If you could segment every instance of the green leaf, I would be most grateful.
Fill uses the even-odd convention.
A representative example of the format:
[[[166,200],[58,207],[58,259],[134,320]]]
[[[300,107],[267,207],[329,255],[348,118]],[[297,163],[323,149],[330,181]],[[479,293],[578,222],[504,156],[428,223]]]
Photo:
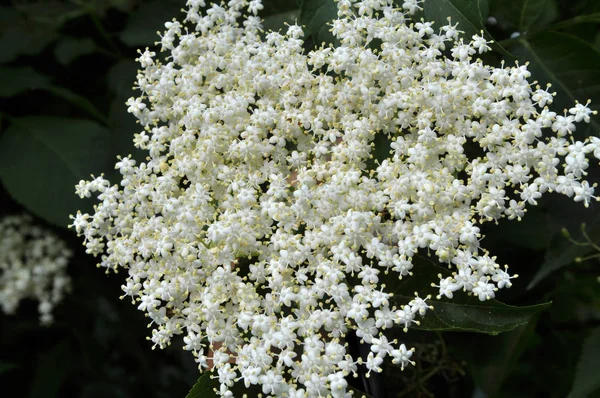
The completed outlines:
[[[534,250],[545,250],[549,245],[556,232],[559,228],[552,216],[547,212],[542,211],[539,207],[533,207],[527,210],[527,214],[521,221],[504,219],[499,221],[498,225],[491,227],[489,232],[485,232],[487,247],[493,247],[490,245],[503,245],[510,244],[513,246],[523,247]]]
[[[448,24],[448,18],[451,18],[451,24],[458,23],[458,29],[464,32],[464,40],[468,42],[473,35],[480,35],[482,30],[488,40],[491,36],[484,26],[484,21],[487,16],[489,8],[487,0],[438,0],[436,1],[426,1],[422,4],[425,20],[435,22],[435,26],[439,28]],[[491,48],[506,55],[510,55],[505,49],[496,43],[492,43]]]
[[[96,47],[95,42],[89,37],[78,38],[70,37],[65,37],[58,42],[54,53],[56,58],[61,64],[66,65],[70,63],[77,58],[81,56],[93,53]]]
[[[50,77],[44,75],[29,67],[23,67],[19,68],[11,67],[0,68],[0,98],[14,96],[35,89],[43,90],[49,92],[55,96],[64,100],[87,113],[103,123],[108,125],[108,118],[101,113],[88,99],[63,87],[52,85]]]
[[[476,297],[460,291],[454,293],[453,300],[441,299],[430,299],[426,301],[435,308],[428,311],[424,317],[419,318],[420,325],[412,325],[411,328],[419,330],[437,331],[477,332],[494,335],[511,330],[528,323],[532,316],[548,308],[551,304],[550,302],[531,306],[513,306],[505,304],[493,299],[482,302]],[[399,304],[407,304],[414,296],[414,292],[419,292],[421,296],[428,294],[435,295],[438,290],[430,285],[439,281],[438,274],[448,275],[449,271],[420,256],[418,261],[414,261],[413,275],[398,282],[390,282],[386,281],[386,285],[394,292],[394,300]]]
[[[0,49],[0,63],[7,63],[12,61],[21,55],[32,55],[38,53],[56,39],[57,35],[54,29],[44,27],[34,23],[28,23],[14,7],[0,7]]]
[[[186,396],[186,398],[200,398],[219,397],[214,390],[219,390],[219,384],[218,379],[210,377],[215,373],[211,372],[204,372],[199,378],[192,388]]]
[[[598,377],[598,372],[600,368],[600,328],[595,328],[586,339],[583,345],[572,389],[568,397],[571,398],[582,398],[587,397],[596,390],[600,388],[600,377]]]
[[[474,332],[494,335],[511,330],[528,323],[532,316],[550,307],[552,302],[529,306],[511,306],[495,300],[490,300],[483,302],[472,296],[461,297],[459,292],[452,302],[433,300],[427,300],[435,308],[426,314],[424,318],[420,320],[420,325],[411,326],[417,330]]]
[[[131,47],[142,46],[149,46],[161,39],[156,32],[164,30],[164,26],[165,22],[175,17],[179,17],[182,4],[180,1],[153,1],[155,2],[144,3],[130,15],[129,19],[125,28],[119,35],[122,42]]]
[[[302,0],[300,8],[299,24],[305,26],[308,31],[305,38],[311,37],[315,45],[319,46],[323,43],[330,44],[335,44],[339,42],[330,31],[331,28],[330,23],[337,18],[337,3],[332,0]]]
[[[91,173],[99,174],[106,169],[113,160],[109,150],[110,130],[90,120],[53,117],[33,116],[11,120],[12,124],[0,137],[0,179],[11,196],[36,215],[56,225],[64,227],[69,223],[69,215],[84,207],[85,203],[74,194],[74,186],[82,179],[88,179]]]
[[[521,32],[525,32],[533,28],[540,28],[545,26],[555,20],[558,16],[558,9],[554,0],[491,0],[491,13],[498,21],[499,26],[504,28]]]
[[[292,10],[279,13],[268,16],[264,18],[263,23],[263,29],[266,31],[277,31],[281,30],[285,31],[287,28],[285,24],[293,24],[299,18],[300,14],[300,9],[296,10]]]
[[[526,31],[543,15],[544,11],[547,7],[548,0],[523,0],[521,9],[519,13],[519,31],[524,32]]]
[[[41,74],[30,67],[2,67],[0,70],[0,97],[11,97],[30,90],[42,87],[49,83],[50,78]]]
[[[596,108],[600,102],[600,75],[599,71],[600,59],[600,52],[590,44],[566,34],[554,32],[545,32],[517,40],[517,45],[509,47],[522,63],[529,62],[529,69],[536,80],[543,84],[549,82],[557,93],[552,107],[559,113],[574,106],[576,101],[584,102],[591,98],[592,107]],[[583,129],[584,135],[597,134],[600,130],[600,115],[592,116],[592,120],[589,126],[580,125],[578,133]]]
[[[62,384],[67,377],[72,366],[73,352],[68,340],[64,340],[57,344],[47,352],[40,355],[35,375],[30,389],[29,398],[52,398],[57,397]]]
[[[18,368],[20,367],[17,364],[0,360],[0,375],[2,374]]]
[[[93,105],[93,103],[86,98],[63,87],[52,85],[46,85],[39,88],[46,91],[68,102],[72,105],[84,111],[90,115],[106,125],[108,125],[108,118]]]
[[[125,104],[128,98],[137,95],[132,87],[136,77],[136,72],[138,68],[138,64],[130,60],[123,60],[115,64],[110,70],[108,74],[108,84],[110,89],[115,95],[110,107],[109,116],[112,137],[111,142],[111,153],[124,156],[131,154],[137,161],[143,161],[148,154],[133,145],[133,140],[134,134],[140,131],[141,127],[136,122],[136,118],[128,112]],[[121,178],[120,174],[116,171],[109,173],[112,179]]]

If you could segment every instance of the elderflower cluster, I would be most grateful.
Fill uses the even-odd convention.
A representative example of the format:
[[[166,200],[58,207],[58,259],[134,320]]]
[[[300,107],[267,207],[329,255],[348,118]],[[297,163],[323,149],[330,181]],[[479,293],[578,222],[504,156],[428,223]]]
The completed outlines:
[[[67,265],[72,254],[61,239],[55,236],[51,232],[32,224],[32,218],[26,215],[6,216],[0,220],[0,306],[4,314],[11,315],[16,312],[22,300],[31,299],[38,301],[38,308],[41,323],[46,325],[52,323],[53,319],[52,311],[55,306],[60,303],[70,288],[70,278],[67,274]]]
[[[330,25],[339,45],[324,45],[307,53],[303,48],[303,28],[291,24],[284,33],[262,32],[257,12],[262,6],[259,0],[231,0],[227,5],[188,0],[186,18],[166,23],[160,43],[167,56],[163,63],[148,49],[140,54],[137,86],[141,94],[126,103],[143,127],[133,142],[149,156],[140,164],[130,157],[120,158],[116,166],[123,178],[114,186],[102,176],[78,183],[76,193],[82,197],[98,196],[95,214],[76,214],[72,226],[84,237],[88,253],[100,257],[100,266],[128,273],[123,292],[152,319],[152,342],[162,348],[179,334],[202,370],[214,365],[223,396],[231,396],[230,388],[238,379],[247,386],[259,384],[266,396],[348,396],[345,377],[361,366],[378,373],[386,356],[403,367],[411,363],[412,350],[386,337],[385,330],[397,326],[407,329],[431,308],[423,296],[400,302],[382,284],[382,273],[409,278],[416,254],[432,254],[455,273],[434,282],[441,296],[451,298],[459,289],[487,301],[498,289],[511,286],[511,276],[481,246],[480,223],[504,218],[517,219],[546,192],[559,192],[587,205],[594,198],[594,187],[584,180],[590,154],[600,158],[600,138],[577,142],[570,137],[578,122],[590,122],[591,109],[579,102],[562,115],[549,110],[554,94],[531,84],[526,64],[498,68],[486,65],[476,57],[491,48],[483,36],[462,37],[458,25],[434,26],[429,21],[411,22],[410,15],[419,9],[419,0],[405,0],[399,8],[390,0],[338,1],[338,18]],[[350,357],[343,336],[351,329],[371,347],[365,361]]]

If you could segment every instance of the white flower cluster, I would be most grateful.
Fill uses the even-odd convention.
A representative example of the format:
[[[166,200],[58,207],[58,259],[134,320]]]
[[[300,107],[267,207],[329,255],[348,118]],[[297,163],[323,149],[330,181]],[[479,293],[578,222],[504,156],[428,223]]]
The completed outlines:
[[[64,296],[70,289],[70,278],[66,273],[69,260],[72,254],[63,241],[48,231],[38,226],[32,224],[32,218],[26,215],[16,215],[3,218],[0,222],[0,306],[5,314],[10,315],[15,313],[21,301],[27,299],[37,300],[41,323],[46,325],[52,323],[53,319],[52,309],[63,300]]]
[[[479,223],[503,218],[520,219],[543,193],[555,191],[587,204],[594,198],[593,189],[585,180],[588,153],[600,157],[599,138],[576,142],[570,136],[579,121],[589,122],[591,110],[579,103],[561,116],[547,108],[554,95],[529,83],[526,65],[497,68],[483,64],[476,56],[490,49],[481,35],[464,42],[456,25],[434,27],[431,22],[410,22],[409,15],[419,9],[419,0],[405,0],[400,9],[390,0],[338,1],[338,16],[331,27],[340,44],[304,52],[302,27],[291,25],[285,33],[261,32],[260,0],[232,0],[226,5],[189,0],[185,22],[169,21],[160,41],[168,59],[161,63],[150,49],[141,54],[137,85],[142,94],[126,103],[144,128],[133,141],[149,155],[141,164],[126,156],[115,165],[123,176],[119,187],[101,177],[79,183],[76,190],[82,198],[97,194],[100,201],[93,214],[76,214],[72,226],[84,237],[88,253],[101,257],[101,266],[129,272],[123,290],[152,320],[152,342],[164,348],[179,334],[202,368],[214,363],[225,397],[235,381],[261,386],[264,394],[276,396],[347,396],[346,376],[362,364],[347,353],[344,336],[350,328],[372,348],[364,364],[369,371],[380,371],[385,356],[404,367],[411,362],[412,350],[387,338],[383,331],[396,325],[407,329],[430,308],[423,297],[396,304],[380,281],[382,272],[409,278],[416,253],[434,253],[440,261],[455,270],[454,276],[438,280],[439,294],[450,298],[460,289],[485,300],[494,296],[497,289],[511,286],[511,277],[480,245]]]

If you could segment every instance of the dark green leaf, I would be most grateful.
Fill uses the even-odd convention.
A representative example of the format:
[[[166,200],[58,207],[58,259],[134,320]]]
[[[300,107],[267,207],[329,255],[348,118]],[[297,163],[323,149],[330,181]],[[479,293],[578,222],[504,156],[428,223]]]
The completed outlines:
[[[41,74],[29,67],[4,67],[0,69],[0,97],[9,97],[14,96],[26,91],[39,88],[49,83],[50,79],[46,76]]]
[[[337,3],[332,0],[303,0],[300,9],[299,24],[305,26],[308,31],[306,35],[307,37],[311,36],[314,43],[319,47],[322,43],[331,44],[339,43],[330,31],[331,28],[330,23],[337,18]]]
[[[0,49],[0,63],[7,63],[12,61],[21,55],[30,55],[38,53],[53,41],[57,37],[55,30],[33,23],[28,23],[14,7],[0,7]]]
[[[538,207],[533,207],[527,210],[526,216],[521,221],[504,219],[499,221],[498,225],[490,226],[490,232],[485,232],[487,245],[498,244],[504,245],[509,244],[534,250],[543,250],[547,248],[558,229],[559,229],[551,215],[543,211]]]
[[[48,351],[40,356],[38,361],[36,373],[30,391],[29,398],[56,398],[62,384],[67,377],[72,366],[73,352],[68,340],[63,340]]]
[[[128,98],[137,95],[132,87],[136,77],[136,72],[139,64],[129,61],[120,61],[113,66],[108,74],[108,81],[109,87],[115,94],[115,95],[110,107],[109,116],[112,137],[111,144],[111,153],[124,156],[131,154],[136,160],[140,161],[144,160],[147,155],[144,151],[134,147],[133,142],[134,134],[139,132],[141,128],[136,122],[136,118],[128,112],[125,103]],[[108,174],[120,178],[116,171]]]
[[[551,303],[547,303],[529,306],[512,306],[493,300],[482,302],[473,296],[461,297],[459,292],[452,302],[433,300],[427,301],[435,308],[426,314],[424,318],[420,320],[420,324],[412,327],[416,329],[432,331],[452,331],[485,333],[493,335],[512,330],[520,326],[527,324],[532,316],[550,307]]]
[[[413,329],[433,331],[452,331],[484,333],[493,335],[514,329],[520,326],[527,324],[531,317],[549,307],[551,303],[519,307],[505,304],[493,299],[481,302],[478,298],[459,291],[454,294],[453,300],[441,299],[431,299],[427,301],[435,308],[428,311],[425,316],[419,319],[421,325],[412,325]],[[394,299],[399,304],[405,304],[414,297],[414,292],[418,292],[422,295],[429,294],[435,295],[437,290],[430,285],[439,281],[438,274],[448,275],[448,270],[437,265],[429,260],[419,257],[419,261],[415,261],[412,276],[397,282],[386,282],[387,287],[394,291]]]
[[[86,98],[63,87],[52,85],[47,85],[39,88],[49,92],[57,97],[65,100],[75,107],[79,108],[95,118],[106,125],[108,124],[108,120],[106,116],[101,112]]]
[[[521,32],[525,32],[532,28],[540,28],[545,26],[550,23],[558,17],[558,9],[554,0],[492,0],[491,5],[492,15],[498,20],[498,24],[503,28]]]
[[[77,58],[81,56],[93,53],[96,47],[95,42],[89,37],[80,38],[66,37],[61,39],[57,45],[54,53],[56,58],[61,64],[66,65],[70,63]]]
[[[165,30],[164,25],[166,21],[179,16],[182,5],[181,1],[153,1],[155,2],[144,3],[135,11],[131,15],[124,30],[119,35],[122,42],[131,47],[142,46],[149,46],[161,39],[156,32]]]
[[[282,30],[285,32],[287,28],[285,24],[293,24],[298,19],[300,14],[300,10],[291,10],[285,12],[274,14],[264,18],[263,25],[263,29],[266,31],[277,31]]]
[[[17,364],[3,361],[0,360],[0,375],[4,373],[8,372],[19,367]]]
[[[36,116],[12,120],[13,124],[0,137],[0,178],[3,184],[12,197],[35,214],[56,225],[65,227],[69,222],[69,216],[85,205],[74,193],[74,186],[82,179],[88,179],[91,173],[101,174],[114,159],[109,154],[110,131],[91,120]]]
[[[519,29],[522,33],[526,31],[543,15],[544,11],[547,7],[548,0],[523,0],[521,9],[519,13]]]
[[[596,328],[592,332],[586,339],[583,345],[572,389],[568,398],[582,398],[590,396],[590,394],[600,388],[600,377],[598,377],[600,366],[600,328]]]
[[[435,22],[435,26],[440,27],[448,24],[448,18],[451,18],[451,23],[454,24],[458,23],[458,29],[464,32],[464,41],[470,42],[472,35],[480,35],[482,30],[487,38],[491,40],[491,36],[484,27],[484,21],[487,17],[487,13],[489,9],[487,0],[438,0],[436,1],[427,1],[422,4],[425,19],[429,21]],[[492,43],[491,47],[496,50],[506,55],[510,55],[506,50],[496,43]]]
[[[108,125],[108,120],[88,99],[65,88],[51,84],[50,78],[40,73],[29,67],[13,68],[15,67],[5,67],[0,69],[0,97],[9,97],[17,95],[27,91],[37,89],[47,91],[55,96],[68,102],[72,105],[84,111],[103,123]]]
[[[600,64],[600,53],[590,44],[566,34],[554,32],[544,32],[531,37],[522,38],[517,41],[517,45],[510,47],[511,51],[515,54],[521,63],[530,62],[529,69],[534,77],[543,84],[547,82],[553,84],[552,89],[557,92],[553,106],[556,111],[560,113],[565,109],[572,107],[576,101],[584,102],[591,98],[593,107],[597,107],[600,100],[600,74],[597,69]],[[600,116],[593,116],[588,130],[585,125],[580,125],[579,129],[584,131],[584,135],[597,134],[600,130]]]
[[[218,379],[212,378],[214,372],[204,372],[199,378],[185,398],[201,398],[218,397],[215,391],[219,389],[219,384]]]

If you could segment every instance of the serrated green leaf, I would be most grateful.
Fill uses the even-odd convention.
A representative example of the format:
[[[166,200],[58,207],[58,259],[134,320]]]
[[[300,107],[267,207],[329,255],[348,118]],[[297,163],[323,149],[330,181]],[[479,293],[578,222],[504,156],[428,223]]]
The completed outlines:
[[[451,24],[458,23],[458,29],[464,32],[464,40],[468,42],[473,35],[480,35],[482,30],[488,40],[493,38],[485,28],[484,23],[489,7],[487,0],[437,0],[435,1],[427,1],[422,4],[424,16],[426,20],[434,22],[437,28],[448,24],[448,18],[451,18]],[[494,43],[490,46],[495,50],[505,55],[510,55],[503,47],[496,43]]]
[[[41,87],[49,83],[50,78],[36,71],[30,67],[4,67],[0,69],[0,97],[11,97],[27,91]]]
[[[430,299],[426,301],[435,308],[428,311],[425,316],[419,319],[420,325],[413,324],[411,328],[419,330],[436,331],[474,332],[494,335],[517,328],[528,323],[529,319],[536,314],[548,308],[552,303],[546,303],[530,306],[513,306],[505,304],[493,299],[482,302],[475,297],[459,291],[454,293],[453,299]],[[413,275],[400,281],[395,282],[386,281],[386,285],[394,294],[394,301],[398,304],[407,304],[414,296],[414,292],[418,292],[422,296],[428,294],[435,295],[437,290],[431,284],[439,281],[438,274],[448,275],[449,271],[445,268],[441,267],[429,260],[418,256],[419,261],[414,261]]]
[[[90,173],[100,174],[114,160],[109,151],[110,130],[90,120],[53,117],[32,116],[12,120],[12,124],[0,137],[0,179],[11,196],[33,213],[56,225],[63,227],[70,223],[69,216],[87,204],[74,194],[74,186],[82,179],[89,179]]]
[[[526,325],[534,315],[545,310],[551,306],[551,302],[529,306],[511,306],[495,300],[490,300],[483,302],[472,296],[461,298],[460,293],[450,302],[434,300],[427,300],[435,308],[428,312],[420,321],[420,325],[411,326],[417,330],[471,332],[490,334],[493,335],[512,330],[520,326]]]
[[[578,101],[585,103],[588,99],[592,100],[591,108],[597,108],[600,101],[600,75],[598,67],[600,63],[600,53],[590,44],[566,34],[554,32],[544,32],[533,36],[519,39],[516,45],[510,47],[511,51],[515,54],[522,63],[529,62],[529,69],[536,80],[543,84],[547,82],[553,84],[552,89],[558,93],[552,106],[558,113],[562,113],[563,109],[569,109]],[[584,125],[580,125],[576,136],[597,135],[600,130],[600,116],[592,116],[592,120],[588,128]],[[582,135],[580,130],[584,130]]]
[[[186,396],[186,398],[202,398],[219,397],[214,390],[219,388],[219,384],[218,379],[212,378],[213,372],[204,372],[199,378],[192,388]]]
[[[598,371],[600,368],[600,328],[595,328],[585,340],[582,348],[580,357],[575,376],[574,383],[568,398],[582,398],[587,397],[593,392],[600,388],[600,377],[598,377]]]
[[[79,38],[69,37],[65,37],[58,42],[54,53],[56,58],[61,64],[66,65],[81,56],[93,53],[96,47],[95,43],[90,37]]]
[[[306,37],[312,37],[313,42],[318,46],[323,43],[336,45],[338,41],[330,31],[331,28],[330,23],[337,18],[337,3],[332,0],[303,0],[300,7],[299,24],[307,27]]]
[[[108,120],[106,116],[101,112],[86,98],[63,87],[52,85],[45,85],[39,88],[46,91],[47,91],[59,98],[63,99],[68,102],[72,105],[84,111],[90,115],[106,125],[108,124]]]

